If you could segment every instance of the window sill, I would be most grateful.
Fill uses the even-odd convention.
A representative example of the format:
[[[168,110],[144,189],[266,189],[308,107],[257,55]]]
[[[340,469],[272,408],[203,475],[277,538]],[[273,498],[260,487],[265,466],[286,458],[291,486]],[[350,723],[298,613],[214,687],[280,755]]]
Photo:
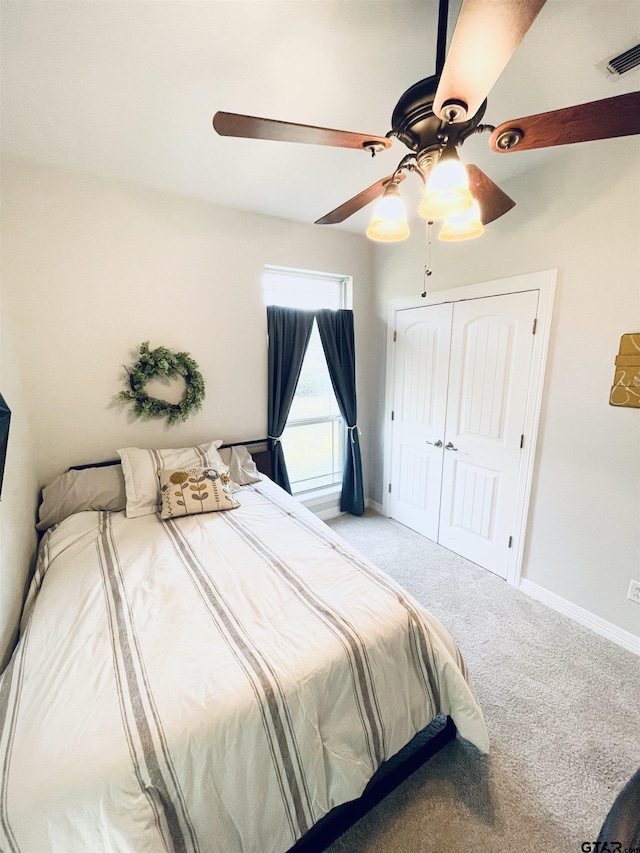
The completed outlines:
[[[339,506],[341,491],[341,485],[334,485],[300,493],[295,496],[301,503],[314,513],[322,518],[329,517],[333,517],[340,514]]]

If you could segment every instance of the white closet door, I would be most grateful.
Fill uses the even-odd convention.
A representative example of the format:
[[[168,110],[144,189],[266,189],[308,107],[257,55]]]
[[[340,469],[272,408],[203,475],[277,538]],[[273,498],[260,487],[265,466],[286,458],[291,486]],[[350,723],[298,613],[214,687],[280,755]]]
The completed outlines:
[[[438,533],[443,455],[442,446],[445,424],[452,313],[452,304],[443,304],[400,311],[397,315],[392,434],[391,487],[389,510],[392,517],[436,542]]]
[[[538,303],[538,290],[459,302],[455,304],[452,329],[441,506],[438,542],[506,579],[521,455],[521,439],[525,418],[533,343],[533,325]]]

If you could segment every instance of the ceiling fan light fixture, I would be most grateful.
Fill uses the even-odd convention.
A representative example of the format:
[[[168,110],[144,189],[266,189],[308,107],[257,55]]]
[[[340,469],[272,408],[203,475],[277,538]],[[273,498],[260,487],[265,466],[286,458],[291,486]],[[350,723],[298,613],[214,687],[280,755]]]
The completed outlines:
[[[380,242],[399,242],[409,237],[410,233],[405,205],[398,190],[398,184],[394,181],[390,181],[385,190],[384,194],[375,207],[372,220],[367,230],[366,235],[369,239]]]
[[[469,180],[467,172],[454,149],[448,149],[442,156],[431,172],[423,191],[423,198],[420,204],[418,212],[420,216],[430,221],[449,218],[463,212],[471,207],[474,200],[469,188]]]
[[[471,207],[463,212],[446,220],[443,224],[438,236],[439,240],[446,241],[458,241],[470,239],[478,237],[482,235],[484,231],[484,226],[481,220],[481,214],[478,202],[474,200]]]

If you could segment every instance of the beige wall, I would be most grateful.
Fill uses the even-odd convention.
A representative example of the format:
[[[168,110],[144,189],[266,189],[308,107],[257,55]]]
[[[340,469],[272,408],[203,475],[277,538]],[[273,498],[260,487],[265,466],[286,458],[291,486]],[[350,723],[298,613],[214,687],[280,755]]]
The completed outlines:
[[[549,166],[508,181],[503,187],[518,204],[509,214],[493,223],[479,240],[447,245],[434,241],[429,289],[441,289],[557,267],[558,280],[523,569],[525,578],[618,626],[640,636],[640,607],[625,598],[630,578],[640,579],[640,411],[609,407],[608,398],[620,335],[640,330],[640,145],[636,137],[571,147]],[[377,335],[382,347],[387,306],[390,299],[421,294],[425,248],[424,231],[418,228],[407,243],[377,248]],[[382,427],[373,435],[370,473],[371,497],[382,501]],[[384,377],[384,353],[377,362],[378,377]],[[376,421],[382,426],[382,400],[378,401]]]
[[[15,161],[3,163],[2,201],[2,314],[12,329],[13,366],[2,364],[2,381],[15,370],[24,381],[15,430],[12,428],[10,450],[14,454],[14,471],[9,479],[16,489],[15,460],[24,441],[20,424],[29,423],[33,442],[28,465],[33,474],[20,484],[19,493],[9,490],[2,500],[3,531],[11,526],[22,544],[11,552],[12,567],[7,581],[9,556],[2,547],[2,576],[13,600],[21,593],[27,567],[26,553],[32,543],[35,480],[40,487],[70,465],[114,457],[118,446],[180,446],[217,437],[232,440],[265,436],[267,411],[266,311],[262,299],[261,274],[265,263],[353,275],[361,423],[368,420],[370,333],[373,293],[372,253],[366,237],[219,208],[200,202],[79,174]],[[123,364],[133,364],[141,341],[190,352],[207,381],[204,408],[186,422],[167,428],[163,420],[141,421],[114,398],[125,387]],[[362,438],[364,457],[368,451],[366,429]]]
[[[0,673],[6,662],[8,652],[13,646],[28,574],[34,555],[36,544],[35,525],[38,490],[31,425],[25,406],[28,382],[16,359],[15,336],[10,312],[0,298],[0,389],[12,412],[8,448],[0,507]]]

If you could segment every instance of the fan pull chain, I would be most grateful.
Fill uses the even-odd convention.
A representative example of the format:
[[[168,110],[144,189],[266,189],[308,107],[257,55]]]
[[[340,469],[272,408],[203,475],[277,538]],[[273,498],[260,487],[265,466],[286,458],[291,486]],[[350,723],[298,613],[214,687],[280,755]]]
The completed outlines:
[[[424,268],[424,277],[422,298],[426,298],[427,294],[427,285],[426,287],[427,278],[432,275],[431,264],[431,249],[432,229],[433,221],[428,221],[426,225],[427,249],[427,259]]]

